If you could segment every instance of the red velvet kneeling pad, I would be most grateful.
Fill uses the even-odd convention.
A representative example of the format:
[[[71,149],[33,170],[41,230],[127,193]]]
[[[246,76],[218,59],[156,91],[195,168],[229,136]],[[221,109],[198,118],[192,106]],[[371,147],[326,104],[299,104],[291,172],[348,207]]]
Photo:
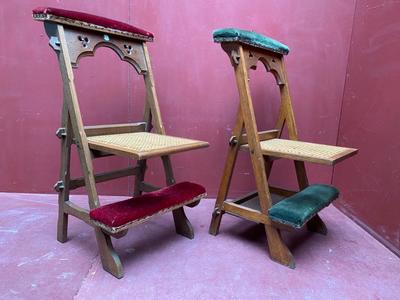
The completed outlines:
[[[123,31],[135,34],[142,35],[149,38],[153,38],[154,36],[153,34],[147,31],[122,22],[90,14],[81,12],[60,9],[56,8],[48,7],[40,7],[33,9],[32,14],[46,14],[65,18],[84,22],[89,23],[107,28]]]
[[[152,215],[158,212],[187,202],[206,193],[204,186],[189,182],[181,182],[156,191],[126,200],[102,206],[95,209],[90,212],[90,217],[94,220],[104,224],[110,227],[118,227],[123,225]]]

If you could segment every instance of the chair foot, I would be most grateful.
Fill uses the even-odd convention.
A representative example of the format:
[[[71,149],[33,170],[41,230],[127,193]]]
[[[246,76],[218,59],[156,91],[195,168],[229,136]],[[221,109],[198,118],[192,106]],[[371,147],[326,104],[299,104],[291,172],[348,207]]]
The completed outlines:
[[[318,233],[326,236],[328,231],[326,226],[322,219],[320,218],[318,214],[311,219],[311,220],[307,222],[307,228],[309,231]]]
[[[115,251],[112,244],[111,237],[103,232],[100,228],[95,228],[96,238],[98,246],[103,269],[119,279],[124,276],[123,268],[119,257]]]
[[[60,211],[59,214],[58,218],[57,233],[57,240],[62,243],[65,243],[67,240],[68,221],[68,214],[65,213]]]
[[[292,254],[288,248],[284,243],[281,237],[279,230],[271,226],[265,225],[265,228],[268,242],[269,252],[270,256],[272,260],[293,269],[295,268],[295,262],[294,258]]]
[[[222,212],[218,209],[216,208],[213,213],[212,216],[212,218],[209,229],[209,234],[216,236],[219,232],[219,229],[222,217]]]
[[[192,226],[185,214],[183,207],[180,207],[180,208],[173,210],[173,216],[176,230],[176,234],[177,233],[190,239],[194,239],[194,231]]]

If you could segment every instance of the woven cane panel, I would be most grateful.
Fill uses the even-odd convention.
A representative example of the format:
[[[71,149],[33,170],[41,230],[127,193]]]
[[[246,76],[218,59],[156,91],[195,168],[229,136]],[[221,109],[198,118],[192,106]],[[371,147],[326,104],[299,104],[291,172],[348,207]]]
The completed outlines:
[[[93,136],[88,138],[88,142],[96,142],[107,145],[111,146],[116,146],[124,148],[129,148],[130,151],[137,152],[148,152],[161,149],[173,147],[177,147],[185,145],[198,143],[198,141],[189,139],[156,134],[144,132],[140,132],[136,133],[130,133],[107,135]]]
[[[341,147],[328,145],[319,144],[297,141],[281,139],[273,139],[260,142],[263,154],[270,154],[272,155],[281,154],[284,156],[288,156],[301,157],[306,158],[310,160],[314,159],[319,160],[323,160],[328,162],[332,162],[344,156],[348,155],[351,150],[357,151],[354,149]]]

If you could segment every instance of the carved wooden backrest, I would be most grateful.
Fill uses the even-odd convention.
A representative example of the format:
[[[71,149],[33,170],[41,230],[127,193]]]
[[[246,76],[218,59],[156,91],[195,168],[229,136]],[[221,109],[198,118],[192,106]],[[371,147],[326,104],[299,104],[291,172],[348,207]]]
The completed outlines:
[[[284,62],[284,58],[282,54],[267,50],[258,48],[245,44],[234,42],[222,42],[221,46],[228,55],[230,59],[231,63],[234,67],[238,65],[241,58],[239,48],[241,48],[247,72],[251,69],[255,70],[259,61],[265,66],[267,72],[272,73],[280,90],[280,94],[281,100],[279,114],[275,127],[275,128],[279,130],[279,136],[281,136],[285,123],[288,128],[289,138],[297,141],[297,129],[293,112],[286,72]]]
[[[67,66],[68,64],[73,68],[77,68],[79,59],[86,56],[94,56],[97,49],[101,47],[107,47],[111,49],[118,55],[120,59],[127,62],[134,67],[138,74],[144,77],[146,89],[146,103],[145,107],[144,120],[148,125],[147,130],[151,130],[153,125],[156,132],[160,134],[165,134],[165,130],[163,126],[156,93],[154,83],[149,56],[145,40],[143,40],[117,34],[114,34],[94,29],[81,28],[53,22],[45,21],[44,24],[46,32],[50,39],[49,44],[60,56],[61,44],[59,36],[61,30],[63,36],[65,52],[69,52],[66,59]],[[63,76],[63,81],[67,80],[74,85],[72,71],[65,70],[69,75],[69,79]]]
[[[120,58],[122,60],[127,62],[133,66],[139,74],[145,74],[148,69],[144,52],[144,42],[140,40],[136,40],[131,38],[118,35],[115,35],[94,30],[92,31],[75,27],[63,26],[71,63],[72,67],[77,68],[80,57],[90,56],[94,56],[96,50],[100,47],[107,47],[113,50]],[[45,28],[50,40],[50,44],[56,51],[59,47],[59,42],[57,36],[56,23],[45,22]]]

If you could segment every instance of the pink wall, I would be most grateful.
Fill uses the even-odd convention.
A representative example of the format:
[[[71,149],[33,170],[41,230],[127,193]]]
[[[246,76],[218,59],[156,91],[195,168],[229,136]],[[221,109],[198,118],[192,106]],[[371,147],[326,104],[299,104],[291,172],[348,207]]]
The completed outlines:
[[[212,30],[220,27],[233,26],[254,30],[271,36],[289,45],[292,51],[287,58],[287,65],[299,130],[302,139],[318,142],[334,144],[336,140],[355,2],[347,0],[335,1],[304,0],[252,1],[251,5],[245,0],[225,1],[178,0],[174,1],[118,1],[118,6],[109,1],[3,1],[0,7],[0,35],[7,38],[0,48],[1,69],[0,74],[0,99],[2,106],[0,113],[0,138],[3,142],[1,157],[0,191],[51,192],[58,175],[59,143],[53,134],[59,123],[61,100],[61,82],[55,55],[49,47],[41,23],[31,20],[31,9],[39,4],[84,11],[128,22],[137,25],[155,33],[155,42],[149,46],[152,57],[160,104],[168,134],[208,140],[212,146],[208,149],[173,156],[177,180],[194,180],[205,184],[211,196],[216,194],[222,172],[230,130],[233,126],[238,100],[232,68],[227,57],[218,44],[212,43]],[[78,90],[86,124],[94,124],[133,121],[138,119],[142,111],[142,105],[136,105],[143,96],[143,85],[141,80],[109,50],[101,49],[97,57],[82,60],[76,75]],[[260,129],[268,129],[274,122],[273,112],[277,109],[277,89],[270,77],[264,78],[262,68],[253,74],[253,91]],[[232,187],[232,195],[251,189],[253,180],[247,156],[242,155]],[[127,179],[99,185],[102,194],[126,194],[132,186]],[[280,168],[273,173],[273,180],[279,184],[293,183],[294,169],[283,162],[279,162]],[[332,169],[309,165],[311,181],[330,182]],[[114,158],[96,162],[96,169],[101,170],[126,163],[126,159]],[[149,178],[161,182],[159,160],[151,163]],[[129,104],[133,98],[135,105]],[[76,162],[73,169],[78,170]]]
[[[400,254],[400,224],[399,220],[400,206],[400,155],[399,123],[400,117],[399,88],[400,63],[399,59],[400,47],[400,3],[394,1],[368,0],[358,0],[356,9],[346,84],[344,96],[339,135],[338,144],[350,144],[360,149],[358,156],[344,164],[339,165],[334,172],[334,183],[344,190],[342,199],[338,204],[339,208],[363,225],[368,227],[390,248]]]

